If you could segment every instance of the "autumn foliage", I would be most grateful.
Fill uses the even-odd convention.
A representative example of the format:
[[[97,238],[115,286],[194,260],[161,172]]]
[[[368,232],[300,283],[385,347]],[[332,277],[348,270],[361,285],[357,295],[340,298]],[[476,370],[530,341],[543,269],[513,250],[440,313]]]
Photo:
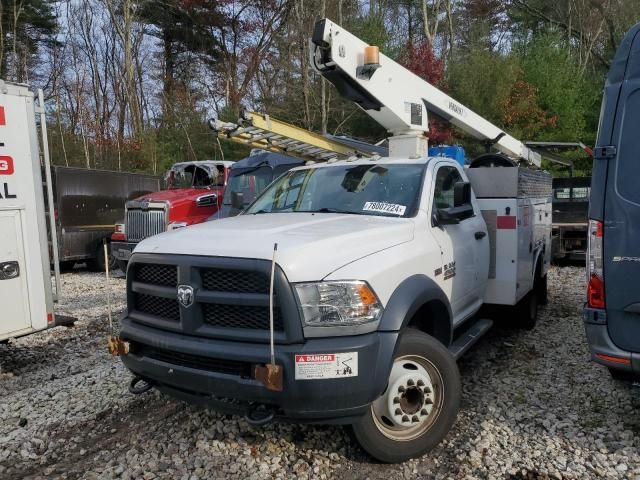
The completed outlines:
[[[513,85],[510,94],[504,102],[502,107],[503,113],[503,122],[506,128],[519,134],[522,138],[536,138],[539,133],[543,131],[548,127],[555,127],[559,118],[554,115],[548,115],[538,104],[537,94],[538,94],[537,88],[523,80],[518,80]]]
[[[440,89],[445,90],[444,79],[444,61],[436,56],[431,45],[426,40],[418,43],[409,42],[406,47],[405,53],[402,59],[403,65],[415,74]],[[452,134],[450,126],[432,113],[429,111],[429,139],[434,144],[444,144],[451,140]]]

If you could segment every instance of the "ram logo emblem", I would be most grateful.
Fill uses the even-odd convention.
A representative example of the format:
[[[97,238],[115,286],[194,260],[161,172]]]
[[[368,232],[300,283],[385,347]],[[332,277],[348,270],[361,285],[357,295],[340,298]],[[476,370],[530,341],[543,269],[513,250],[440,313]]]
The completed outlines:
[[[194,291],[193,287],[186,285],[179,285],[177,291],[177,297],[179,302],[183,307],[188,308],[194,303]]]

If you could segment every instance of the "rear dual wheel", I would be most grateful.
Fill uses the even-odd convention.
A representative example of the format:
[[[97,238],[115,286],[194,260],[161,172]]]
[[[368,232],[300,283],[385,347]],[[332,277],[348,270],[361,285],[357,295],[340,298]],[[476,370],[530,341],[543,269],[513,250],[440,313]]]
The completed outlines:
[[[407,329],[400,338],[386,389],[382,396],[373,402],[365,415],[353,427],[356,438],[362,447],[370,454],[378,460],[389,463],[396,463],[420,456],[432,449],[446,436],[455,421],[460,404],[461,390],[459,371],[455,360],[447,349],[433,337],[413,329]]]

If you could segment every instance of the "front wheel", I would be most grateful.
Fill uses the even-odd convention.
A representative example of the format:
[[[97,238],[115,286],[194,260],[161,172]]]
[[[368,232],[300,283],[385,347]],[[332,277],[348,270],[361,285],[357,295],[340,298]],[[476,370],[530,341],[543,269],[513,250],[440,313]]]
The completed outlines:
[[[434,448],[447,434],[455,421],[459,407],[461,395],[460,377],[456,361],[447,349],[433,337],[413,329],[408,329],[400,337],[388,382],[388,386],[382,396],[373,402],[367,412],[353,427],[355,436],[362,448],[378,460],[389,463],[396,463],[420,456]]]
[[[126,275],[127,269],[128,261],[122,260],[117,260],[116,263],[118,268]]]

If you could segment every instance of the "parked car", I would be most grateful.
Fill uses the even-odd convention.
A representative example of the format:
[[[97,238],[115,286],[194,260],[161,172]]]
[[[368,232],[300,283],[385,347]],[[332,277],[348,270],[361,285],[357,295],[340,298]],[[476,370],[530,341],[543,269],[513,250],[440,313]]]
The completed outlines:
[[[608,367],[614,377],[638,376],[640,371],[640,136],[637,129],[640,124],[640,22],[628,32],[617,51],[606,81],[596,146],[594,153],[589,213],[589,235],[587,269],[587,303],[584,313],[586,333],[593,360]]]
[[[591,177],[565,177],[553,179],[553,206],[552,229],[552,260],[558,262],[563,260],[584,261],[586,257],[587,242],[589,194]]]
[[[54,198],[54,213],[58,236],[59,260],[62,268],[69,268],[79,262],[86,262],[91,270],[104,270],[103,240],[110,241],[116,225],[124,217],[124,206],[128,200],[157,191],[160,187],[160,178],[152,175],[60,166],[56,166],[51,168]],[[111,269],[116,266],[113,256],[110,260]]]
[[[182,162],[174,164],[164,177],[164,188],[159,191],[141,196],[127,202],[125,208],[124,223],[119,225],[111,240],[111,252],[121,270],[126,271],[126,265],[136,244],[144,239],[162,232],[168,231],[199,223],[204,222],[220,208],[225,187],[227,183],[232,162],[205,160],[204,161]]]

